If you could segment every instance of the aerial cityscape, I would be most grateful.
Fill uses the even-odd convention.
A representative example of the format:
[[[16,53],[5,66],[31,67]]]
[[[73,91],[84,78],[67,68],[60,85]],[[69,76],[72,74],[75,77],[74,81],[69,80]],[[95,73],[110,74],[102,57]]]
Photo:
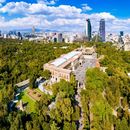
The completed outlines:
[[[0,0],[0,130],[130,130],[130,9],[129,11],[130,0],[114,2],[111,0],[99,0],[95,1],[89,0],[67,0],[65,1],[57,0]]]

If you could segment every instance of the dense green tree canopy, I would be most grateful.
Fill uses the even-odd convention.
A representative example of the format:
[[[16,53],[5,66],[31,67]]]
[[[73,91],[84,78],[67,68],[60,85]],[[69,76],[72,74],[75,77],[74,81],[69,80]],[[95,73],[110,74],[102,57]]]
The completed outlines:
[[[35,81],[38,77],[42,76],[46,79],[50,79],[50,72],[43,70],[43,64],[44,64],[56,58],[65,53],[67,53],[78,47],[80,47],[81,43],[69,44],[52,44],[38,43],[26,41],[20,41],[8,39],[9,40],[0,39],[0,129],[3,130],[76,130],[79,126],[79,120],[81,116],[81,108],[77,104],[75,97],[77,89],[77,83],[75,79],[74,75],[71,75],[71,81],[67,82],[63,80],[50,86],[53,93],[53,96],[43,94],[40,100],[35,103],[35,113],[28,113],[17,110],[11,111],[9,106],[14,97],[16,90],[15,84],[24,80],[30,79],[30,88],[36,88]],[[130,116],[128,110],[130,106],[130,79],[127,74],[130,70],[130,52],[125,52],[114,47],[112,43],[102,43],[100,42],[96,43],[94,42],[86,43],[85,42],[81,44],[85,46],[90,46],[94,45],[96,47],[96,51],[102,67],[106,67],[106,71],[104,72],[97,68],[88,69],[86,73],[85,88],[80,93],[82,109],[84,129],[89,130],[110,130],[113,126],[117,130],[126,130],[130,129]],[[52,102],[56,105],[50,109],[49,106]],[[64,49],[65,46],[68,49]]]

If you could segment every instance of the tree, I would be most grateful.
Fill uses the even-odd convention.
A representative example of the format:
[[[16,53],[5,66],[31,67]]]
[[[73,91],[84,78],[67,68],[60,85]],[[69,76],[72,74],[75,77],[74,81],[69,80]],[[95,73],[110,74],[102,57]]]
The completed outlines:
[[[32,123],[30,122],[26,122],[26,129],[28,130],[32,130]]]
[[[72,115],[72,120],[74,121],[78,121],[80,118],[80,108],[77,106],[75,106],[74,109],[74,113]]]
[[[51,130],[59,130],[59,126],[58,128],[57,125],[53,120],[53,123],[51,125]]]
[[[77,82],[75,77],[72,73],[71,75],[70,80],[71,85],[75,88],[77,87]]]
[[[107,87],[107,75],[103,72],[102,72],[97,68],[93,68],[95,69],[88,69],[86,73],[86,77],[87,81],[85,82],[87,82],[86,87],[91,90],[93,91],[97,90],[95,91],[99,91],[102,92],[104,89],[106,85]]]
[[[37,79],[36,75],[33,75],[30,77],[29,86],[31,89],[36,88],[37,88],[36,79]]]
[[[73,97],[75,93],[74,86],[75,85],[64,80],[61,80],[61,81],[52,85],[52,90],[55,97],[59,92],[64,92],[64,95],[65,93],[67,97]]]
[[[76,124],[74,122],[70,123],[71,122],[64,121],[64,123],[63,130],[76,130],[77,128],[76,129]]]
[[[43,78],[45,78],[47,81],[51,76],[51,72],[48,70],[44,70],[42,74]]]
[[[36,102],[36,113],[38,113],[40,115],[41,114],[45,116],[47,115],[48,110],[48,106],[51,102],[51,100],[49,96],[50,95],[43,94],[40,100],[41,101]]]
[[[128,125],[128,123],[126,119],[124,117],[121,121],[119,120],[117,121],[116,126],[116,130],[129,130],[130,128]]]
[[[11,125],[10,130],[19,130],[17,129],[21,130],[24,130],[23,123],[21,118],[21,114],[17,114],[16,118],[14,120]]]

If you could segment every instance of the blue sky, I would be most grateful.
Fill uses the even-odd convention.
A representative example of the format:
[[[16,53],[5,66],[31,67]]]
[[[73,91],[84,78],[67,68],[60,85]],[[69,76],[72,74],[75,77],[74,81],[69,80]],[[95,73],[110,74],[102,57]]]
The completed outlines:
[[[93,8],[93,11],[91,12],[109,12],[116,16],[120,18],[129,18],[130,16],[130,0],[62,0],[58,3],[61,4],[63,3],[64,4],[74,5],[78,7],[82,6],[80,5],[86,3],[91,7]],[[66,2],[63,2],[64,1]]]
[[[130,0],[58,0],[55,5],[56,6],[64,4],[65,5],[70,5],[78,7],[81,7],[82,4],[86,4],[87,3],[92,9],[93,7],[93,11],[91,11],[91,13],[94,12],[109,12],[116,16],[120,18],[129,18],[130,16]],[[9,2],[17,2],[24,1],[28,3],[37,3],[37,0],[5,0],[7,1],[3,4],[5,4]]]
[[[90,17],[93,28],[93,31],[98,31],[99,21],[101,18],[105,18],[106,22],[106,30],[109,32],[118,32],[121,30],[126,31],[124,32],[129,32],[130,28],[130,0],[77,0],[0,0],[0,23],[1,29],[5,30],[14,29],[20,29],[31,28],[32,26],[36,26],[37,28],[41,28],[44,30],[49,29],[61,31],[81,31],[81,33],[84,29],[85,19]]]

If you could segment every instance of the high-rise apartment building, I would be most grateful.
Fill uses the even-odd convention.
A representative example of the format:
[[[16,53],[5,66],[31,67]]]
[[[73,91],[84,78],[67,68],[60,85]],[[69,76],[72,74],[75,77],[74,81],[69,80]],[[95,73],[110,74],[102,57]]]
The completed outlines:
[[[105,19],[101,19],[100,21],[99,30],[99,35],[103,43],[105,40]]]
[[[86,19],[86,31],[85,31],[88,42],[89,41],[91,40],[92,30],[90,19]]]

